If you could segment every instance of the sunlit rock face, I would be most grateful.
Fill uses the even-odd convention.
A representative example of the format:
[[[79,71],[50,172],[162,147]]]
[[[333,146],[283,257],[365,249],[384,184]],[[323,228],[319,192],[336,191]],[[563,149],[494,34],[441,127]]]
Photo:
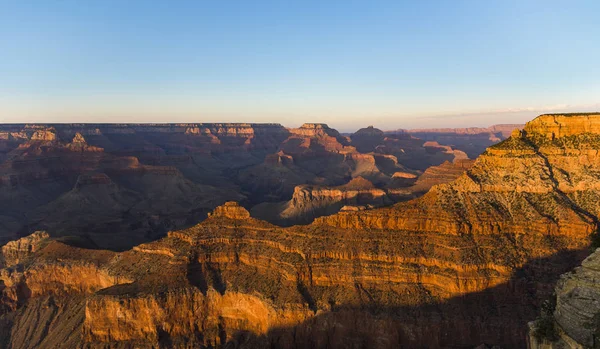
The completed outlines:
[[[17,240],[8,242],[8,243],[0,248],[0,264],[3,268],[8,267],[22,263],[29,257],[40,249],[44,244],[49,235],[47,232],[39,231]]]
[[[189,228],[170,231],[166,237],[122,252],[83,249],[43,237],[44,243],[24,259],[0,273],[3,315],[2,330],[11,346],[20,346],[37,323],[54,323],[68,317],[71,331],[48,331],[39,342],[51,344],[60,341],[86,347],[216,347],[222,345],[233,348],[416,348],[475,347],[483,343],[511,348],[525,348],[528,322],[536,318],[541,302],[551,295],[559,275],[579,264],[589,253],[590,236],[596,232],[600,205],[600,156],[600,143],[593,131],[560,136],[534,121],[508,139],[490,148],[472,164],[464,164],[466,172],[450,183],[437,185],[422,197],[385,208],[349,207],[334,215],[318,218],[311,224],[282,228],[255,218],[243,207],[231,201],[214,209],[205,221]],[[539,116],[561,122],[561,133],[578,117]],[[352,190],[370,190],[366,181],[358,180]],[[294,143],[288,148],[302,154],[302,143]],[[52,312],[36,311],[46,305]],[[586,114],[585,119],[596,119],[600,116]]]

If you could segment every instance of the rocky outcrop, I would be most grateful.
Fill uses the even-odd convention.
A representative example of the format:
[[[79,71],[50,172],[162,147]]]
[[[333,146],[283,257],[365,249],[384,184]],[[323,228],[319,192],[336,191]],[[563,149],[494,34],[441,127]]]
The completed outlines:
[[[337,138],[341,136],[337,130],[330,128],[327,124],[319,123],[305,123],[299,128],[293,128],[289,130],[292,134],[311,138],[314,137],[332,137]]]
[[[142,295],[131,297],[124,301],[122,297],[99,294],[86,302],[86,317],[83,325],[84,343],[138,342],[141,338],[146,343],[161,346],[174,346],[178,347],[191,346],[199,347],[208,346],[225,346],[236,331],[260,334],[265,334],[273,327],[283,327],[310,318],[311,312],[301,308],[295,309],[277,309],[267,300],[259,296],[235,292],[227,292],[222,294],[210,288],[205,294],[192,287],[168,292],[159,297],[152,295]],[[124,321],[114,314],[123,314]]]
[[[528,123],[525,129],[526,132],[534,132],[545,136],[550,139],[589,134],[600,134],[600,114],[579,114],[557,114],[543,115]]]
[[[35,131],[32,135],[31,138],[32,141],[53,141],[57,140],[57,137],[54,129],[53,128],[49,128],[49,129]]]
[[[176,347],[222,345],[245,348],[273,347],[286,348],[340,347],[356,341],[376,348],[464,345],[489,341],[517,348],[523,337],[518,327],[535,307],[535,298],[545,290],[541,281],[576,258],[576,254],[529,264],[529,260],[552,255],[553,251],[579,244],[575,235],[568,242],[527,231],[516,238],[506,234],[484,235],[458,235],[446,232],[428,233],[388,229],[380,231],[333,228],[317,224],[282,229],[250,217],[244,209],[232,202],[218,208],[201,224],[185,230],[170,232],[166,238],[120,253],[84,250],[53,241],[15,269],[2,272],[4,308],[22,323],[32,323],[32,316],[22,304],[34,304],[44,297],[85,297],[85,312],[81,326],[68,340],[86,346],[172,346]],[[76,313],[77,305],[64,302],[58,307],[60,313]],[[538,277],[539,286],[533,289],[525,286],[532,275]],[[21,337],[26,329],[14,323],[15,337]],[[43,340],[55,343],[51,332]],[[504,307],[502,302],[510,302],[513,307]]]
[[[423,197],[409,203],[400,204],[383,217],[372,217],[368,211],[361,216],[343,215],[321,219],[322,223],[360,228],[390,228],[422,231],[431,229],[440,231],[430,224],[442,217],[451,225],[444,224],[441,229],[458,233],[467,229],[472,233],[483,233],[498,232],[513,224],[530,226],[527,222],[548,222],[540,225],[543,231],[561,231],[565,233],[576,225],[580,227],[582,235],[591,233],[600,207],[593,203],[599,181],[594,171],[589,169],[600,166],[600,159],[597,150],[600,144],[585,134],[577,136],[578,141],[571,144],[555,144],[545,136],[545,130],[536,128],[537,120],[525,126],[525,132],[519,133],[503,142],[489,148],[468,171],[452,183],[436,186]],[[484,213],[476,211],[480,202],[493,203],[495,209]],[[407,220],[401,212],[411,212],[413,219]],[[513,214],[517,206],[521,215]]]
[[[249,200],[252,205],[267,203],[286,201],[292,197],[296,187],[301,185],[334,187],[345,184],[352,178],[363,177],[374,183],[378,187],[382,187],[391,180],[392,175],[396,172],[417,173],[415,171],[405,167],[392,155],[379,153],[360,153],[346,138],[324,124],[305,124],[297,129],[290,129],[290,136],[282,142],[277,152],[266,156],[263,163],[243,169],[238,174],[237,179],[244,183],[243,188],[254,193]]]
[[[23,252],[21,252],[18,260],[13,258],[6,268],[0,270],[0,292],[2,300],[1,308],[5,311],[15,311],[31,299],[48,296],[85,295],[118,283],[120,279],[107,270],[100,267],[100,265],[107,262],[113,256],[113,252],[103,251],[89,251],[67,246],[57,242],[48,242],[46,236],[41,233],[37,233],[22,239],[23,243],[29,242],[29,246],[36,246],[37,251],[28,251],[29,255],[23,258]],[[128,280],[122,277],[120,281],[127,282]],[[38,241],[45,242],[41,246]],[[3,249],[3,255],[7,252]],[[34,254],[36,258],[31,258]],[[27,266],[24,270],[23,266]]]
[[[453,162],[445,162],[438,166],[433,166],[427,169],[423,174],[419,176],[415,184],[415,186],[422,188],[426,191],[430,188],[435,185],[452,182],[471,168],[475,161],[468,159],[460,159]]]
[[[216,208],[213,212],[209,214],[209,217],[222,217],[230,219],[246,219],[250,217],[249,213],[246,209],[242,207],[236,202],[226,202],[225,204]]]
[[[550,349],[555,348],[596,348],[600,339],[600,248],[583,261],[580,267],[575,268],[572,272],[562,275],[555,288],[555,295],[556,299],[548,313],[544,313],[534,322],[530,323],[529,346],[532,349],[546,348]]]
[[[43,231],[39,231],[17,240],[8,242],[8,243],[0,248],[0,267],[5,268],[21,263],[41,248],[49,237],[48,233]]]

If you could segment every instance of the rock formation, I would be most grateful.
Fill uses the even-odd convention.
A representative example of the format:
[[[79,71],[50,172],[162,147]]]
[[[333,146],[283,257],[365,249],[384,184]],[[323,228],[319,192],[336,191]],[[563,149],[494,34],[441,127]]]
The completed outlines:
[[[14,266],[0,271],[1,332],[8,346],[19,347],[34,339],[37,346],[64,345],[90,347],[147,347],[322,348],[473,347],[485,343],[514,348],[525,347],[527,323],[535,318],[543,301],[550,296],[556,277],[577,265],[587,254],[591,236],[597,232],[600,209],[600,131],[581,127],[577,116],[542,115],[505,141],[489,148],[466,172],[450,183],[437,185],[420,198],[385,208],[348,210],[316,220],[310,225],[282,228],[251,217],[246,209],[232,202],[217,208],[202,222],[186,229],[170,231],[166,237],[123,252],[84,249],[62,241],[44,239],[44,245]],[[559,121],[558,130],[537,126]],[[70,332],[56,329],[58,323],[69,326]],[[585,115],[586,120],[600,120],[600,115]],[[297,144],[286,149],[309,148]]]
[[[572,271],[561,276],[555,289],[555,299],[548,300],[549,309],[543,309],[542,315],[534,322],[530,322],[529,348],[534,349],[571,348],[575,349],[596,348],[600,342],[600,248],[582,262],[581,266]]]
[[[0,267],[9,267],[23,262],[30,256],[41,248],[46,240],[49,236],[48,232],[38,231],[26,237],[13,241],[8,242],[8,243],[0,248]]]

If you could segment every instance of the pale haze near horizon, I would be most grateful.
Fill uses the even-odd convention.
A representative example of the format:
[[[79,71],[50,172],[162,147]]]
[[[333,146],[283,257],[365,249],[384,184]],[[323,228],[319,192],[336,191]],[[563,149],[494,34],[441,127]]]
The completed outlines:
[[[524,123],[539,114],[599,110],[600,71],[597,67],[599,26],[595,24],[600,5],[593,1],[428,1],[418,2],[376,1],[360,2],[346,1],[282,3],[273,1],[237,2],[191,2],[47,1],[17,2],[0,0],[0,123],[119,122],[274,122],[293,127],[306,122],[323,122],[345,133],[371,124],[381,129],[486,126],[503,123]]]

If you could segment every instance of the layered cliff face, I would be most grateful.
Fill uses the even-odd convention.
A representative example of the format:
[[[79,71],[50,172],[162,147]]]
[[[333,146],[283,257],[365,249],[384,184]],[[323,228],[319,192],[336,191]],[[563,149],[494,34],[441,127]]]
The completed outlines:
[[[46,241],[49,237],[49,233],[42,231],[38,231],[26,237],[13,241],[8,242],[8,243],[0,248],[0,267],[4,268],[19,264],[23,262],[33,254],[43,247]]]
[[[508,347],[525,347],[526,323],[536,318],[541,302],[549,297],[557,277],[580,262],[587,253],[591,235],[596,233],[600,204],[598,187],[600,172],[600,134],[593,130],[568,135],[570,117],[561,122],[560,133],[539,130],[538,122],[557,118],[548,114],[483,154],[470,169],[451,183],[436,185],[423,197],[386,208],[342,212],[318,219],[310,225],[281,228],[254,218],[243,207],[231,202],[214,210],[204,222],[187,229],[169,232],[167,237],[120,253],[98,250],[86,250],[43,238],[46,242],[28,256],[0,273],[3,333],[8,333],[7,346],[18,346],[34,336],[39,343],[66,343],[89,347],[212,347],[223,345],[234,348],[322,348],[473,347],[483,342]],[[43,320],[50,324],[69,317],[70,334],[59,331],[35,332],[30,328]],[[571,301],[559,292],[559,304],[569,305]],[[564,318],[576,325],[575,315]],[[600,115],[586,115],[597,120]]]

